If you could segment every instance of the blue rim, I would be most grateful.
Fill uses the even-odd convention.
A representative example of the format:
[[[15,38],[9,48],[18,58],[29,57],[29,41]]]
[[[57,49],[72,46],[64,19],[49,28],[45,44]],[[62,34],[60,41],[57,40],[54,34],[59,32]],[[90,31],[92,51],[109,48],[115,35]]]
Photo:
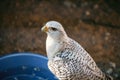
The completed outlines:
[[[0,57],[0,60],[2,60],[10,57],[19,56],[23,55],[21,56],[25,55],[30,56],[30,55],[33,56],[37,56],[38,58],[38,56],[43,58],[47,60],[48,60],[47,57],[41,55],[36,53],[26,52],[17,52],[19,53],[15,53],[11,54],[13,53]]]

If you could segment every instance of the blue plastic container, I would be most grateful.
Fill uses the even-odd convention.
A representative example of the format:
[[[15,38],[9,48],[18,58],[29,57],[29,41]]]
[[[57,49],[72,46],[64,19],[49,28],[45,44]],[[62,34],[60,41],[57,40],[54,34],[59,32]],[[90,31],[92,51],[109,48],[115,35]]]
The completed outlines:
[[[49,70],[47,65],[47,61],[48,61],[46,57],[36,54],[28,53],[15,53],[17,54],[12,54],[5,56],[1,57],[0,60],[0,80],[58,80]]]

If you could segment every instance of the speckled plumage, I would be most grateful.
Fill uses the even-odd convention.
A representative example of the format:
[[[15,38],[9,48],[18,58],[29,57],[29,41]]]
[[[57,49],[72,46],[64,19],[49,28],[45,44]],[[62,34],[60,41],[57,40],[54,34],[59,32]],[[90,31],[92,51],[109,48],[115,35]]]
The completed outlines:
[[[49,60],[48,62],[48,66],[52,73],[56,75],[57,76],[59,80],[112,80],[112,78],[106,75],[98,68],[96,64],[92,58],[83,48],[83,47],[74,40],[68,37],[61,24],[55,21],[50,21],[42,28],[48,35],[46,42],[46,49]],[[47,30],[44,29],[47,28]],[[53,29],[54,28],[56,29]]]

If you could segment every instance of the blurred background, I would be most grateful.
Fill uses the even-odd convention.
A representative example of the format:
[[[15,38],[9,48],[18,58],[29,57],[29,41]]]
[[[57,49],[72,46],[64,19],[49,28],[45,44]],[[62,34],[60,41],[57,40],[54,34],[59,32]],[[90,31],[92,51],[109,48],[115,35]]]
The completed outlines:
[[[47,36],[45,33],[41,32],[41,28],[47,21],[54,20],[59,21],[64,27],[66,31],[69,36],[70,37],[74,39],[78,42],[86,49],[96,62],[99,67],[106,73],[111,75],[116,79],[114,80],[119,80],[120,78],[120,0],[93,0],[95,1],[87,0],[1,0],[0,3],[0,56],[5,55],[10,53],[21,52],[29,52],[38,53],[43,55],[46,56],[45,45],[45,41]]]

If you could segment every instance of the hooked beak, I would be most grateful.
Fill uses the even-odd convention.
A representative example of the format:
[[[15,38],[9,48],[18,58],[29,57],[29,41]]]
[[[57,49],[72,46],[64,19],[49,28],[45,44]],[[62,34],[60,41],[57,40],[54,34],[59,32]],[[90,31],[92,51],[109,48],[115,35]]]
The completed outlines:
[[[44,32],[48,32],[48,28],[49,27],[45,26],[40,29]]]

